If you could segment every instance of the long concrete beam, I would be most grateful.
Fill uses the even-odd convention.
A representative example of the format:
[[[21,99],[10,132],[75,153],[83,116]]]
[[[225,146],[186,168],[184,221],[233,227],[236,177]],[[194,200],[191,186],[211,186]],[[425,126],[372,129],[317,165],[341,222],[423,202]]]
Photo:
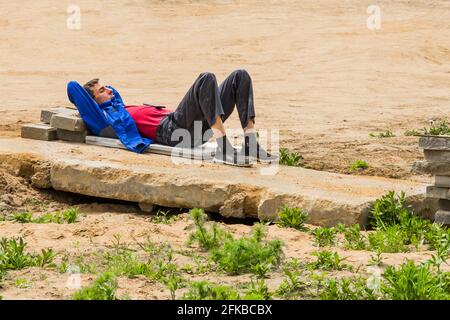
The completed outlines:
[[[135,154],[128,151],[59,141],[49,142],[15,138],[11,139],[0,139],[0,166],[8,169],[16,174],[29,177],[36,187],[49,188],[92,196],[173,207],[200,208],[221,214],[226,217],[255,217],[266,220],[275,220],[280,208],[284,205],[299,207],[309,212],[310,216],[309,223],[330,226],[341,222],[349,225],[357,223],[363,225],[367,223],[370,204],[389,190],[405,191],[416,211],[428,215],[436,209],[433,204],[424,201],[425,184],[414,182],[376,177],[344,175],[306,169],[281,166],[277,168],[258,165],[253,168],[241,168],[177,158],[175,164],[169,156],[150,154]]]

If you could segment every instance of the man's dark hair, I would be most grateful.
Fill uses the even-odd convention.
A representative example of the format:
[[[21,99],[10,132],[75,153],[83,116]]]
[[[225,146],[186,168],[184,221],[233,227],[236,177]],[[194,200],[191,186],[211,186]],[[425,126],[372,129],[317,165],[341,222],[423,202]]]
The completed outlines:
[[[90,95],[94,100],[94,94],[93,87],[100,82],[98,78],[95,78],[86,83],[83,87]]]

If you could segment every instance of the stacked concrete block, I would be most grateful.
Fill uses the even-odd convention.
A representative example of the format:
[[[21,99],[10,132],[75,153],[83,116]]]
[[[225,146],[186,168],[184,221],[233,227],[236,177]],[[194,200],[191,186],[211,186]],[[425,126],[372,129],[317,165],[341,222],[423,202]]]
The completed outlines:
[[[21,137],[24,138],[31,139],[48,141],[57,140],[57,130],[47,124],[43,123],[40,123],[36,124],[27,124],[21,127]]]
[[[439,199],[439,209],[435,215],[435,221],[446,225],[450,225],[450,136],[422,136],[419,141],[419,145],[424,151],[425,160],[414,163],[413,167],[413,171],[434,175],[434,184],[427,187],[426,194],[428,198]]]
[[[60,107],[55,107],[41,110],[41,118],[40,116],[41,123],[22,126],[22,137],[26,138],[49,141],[58,139],[67,141],[84,143],[88,132],[86,127],[77,110],[76,109]]]

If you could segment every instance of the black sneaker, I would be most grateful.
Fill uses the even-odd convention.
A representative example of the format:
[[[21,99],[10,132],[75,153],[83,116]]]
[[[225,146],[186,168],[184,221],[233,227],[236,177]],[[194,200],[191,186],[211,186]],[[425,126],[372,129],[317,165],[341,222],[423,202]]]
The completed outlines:
[[[243,167],[249,167],[253,164],[250,161],[249,157],[241,155],[235,148],[234,150],[230,155],[230,152],[224,153],[217,150],[213,160],[214,163],[220,163],[228,165]]]
[[[256,138],[256,134],[252,133],[250,134],[245,134],[245,140],[242,146],[240,155],[249,157],[249,161],[257,161],[261,163],[272,163],[278,161],[280,157],[273,155],[268,152],[257,142]]]
[[[251,164],[248,156],[242,155],[234,148],[226,137],[227,136],[223,136],[223,137],[216,139],[218,145],[216,149],[215,155],[212,162],[243,167],[247,167],[251,166]]]

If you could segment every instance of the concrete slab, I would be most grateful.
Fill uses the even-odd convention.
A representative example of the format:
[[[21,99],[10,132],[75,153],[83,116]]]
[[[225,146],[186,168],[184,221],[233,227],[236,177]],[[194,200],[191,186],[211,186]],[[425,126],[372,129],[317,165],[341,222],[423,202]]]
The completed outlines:
[[[439,175],[444,176],[450,176],[450,162],[443,162],[421,161],[416,161],[412,166],[412,170],[413,172],[417,172],[423,174]]]
[[[450,162],[450,150],[424,150],[424,159],[430,162]]]
[[[449,188],[445,188],[433,186],[427,186],[426,191],[426,193],[427,197],[437,199],[450,199],[449,190]]]
[[[430,150],[450,150],[450,136],[421,136],[419,140],[419,147],[423,149]]]
[[[309,212],[311,224],[332,226],[341,223],[349,225],[357,223],[366,225],[370,204],[375,200],[390,190],[407,192],[408,201],[419,214],[433,215],[438,209],[425,201],[424,195],[426,186],[421,183],[375,177],[344,175],[292,167],[270,167],[258,165],[252,168],[240,168],[205,162],[188,160],[182,162],[167,156],[152,154],[136,154],[128,151],[80,144],[72,144],[59,141],[52,143],[15,138],[0,139],[0,165],[15,173],[34,177],[38,172],[42,178],[44,172],[49,172],[46,176],[51,185],[55,189],[92,196],[174,207],[194,208],[199,207],[212,212],[218,212],[227,217],[257,217],[261,219],[276,219],[279,209],[284,205],[300,207]]]
[[[450,176],[441,176],[437,175],[436,177],[435,175],[435,186],[438,187],[450,188]]]
[[[435,222],[440,223],[447,226],[450,226],[450,211],[448,211],[440,210],[436,212],[435,217]]]
[[[27,124],[22,126],[21,131],[21,137],[24,138],[31,139],[48,141],[57,140],[57,138],[56,129],[46,124],[40,123],[42,124]]]

